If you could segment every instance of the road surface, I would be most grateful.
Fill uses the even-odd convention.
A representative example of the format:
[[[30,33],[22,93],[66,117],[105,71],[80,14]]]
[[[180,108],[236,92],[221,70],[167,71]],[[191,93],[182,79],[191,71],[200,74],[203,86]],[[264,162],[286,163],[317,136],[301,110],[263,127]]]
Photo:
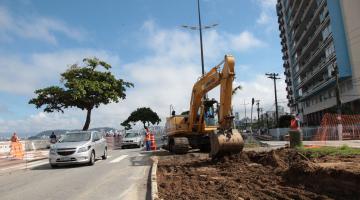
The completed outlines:
[[[47,160],[43,160],[30,163],[27,167],[31,169],[25,169],[17,170],[13,168],[0,170],[0,195],[1,199],[12,200],[24,199],[31,200],[46,199],[50,200],[67,199],[75,200],[76,199],[104,199],[108,200],[117,199],[149,199],[150,193],[148,182],[150,166],[149,154],[145,152],[141,152],[139,148],[134,149],[116,150],[109,151],[109,156],[107,160],[97,160],[94,166],[69,166],[52,169]]]

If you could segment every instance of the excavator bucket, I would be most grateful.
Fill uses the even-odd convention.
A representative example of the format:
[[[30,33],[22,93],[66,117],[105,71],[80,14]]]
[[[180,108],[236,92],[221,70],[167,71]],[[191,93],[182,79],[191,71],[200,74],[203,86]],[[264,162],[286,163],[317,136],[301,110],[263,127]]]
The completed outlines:
[[[220,157],[224,155],[233,154],[241,152],[244,146],[244,142],[242,137],[240,133],[235,129],[231,129],[231,132],[230,130],[226,132],[220,132],[214,133],[210,135],[211,149],[210,156],[213,158]]]

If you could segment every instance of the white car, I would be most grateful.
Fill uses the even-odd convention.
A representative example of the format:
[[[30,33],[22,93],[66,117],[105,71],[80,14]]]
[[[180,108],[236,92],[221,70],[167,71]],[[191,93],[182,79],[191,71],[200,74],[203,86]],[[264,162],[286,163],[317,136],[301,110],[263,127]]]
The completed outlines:
[[[107,159],[107,144],[101,133],[96,131],[78,131],[76,132],[69,132],[65,134],[60,138],[58,142],[50,146],[49,159],[50,166],[54,168],[59,165],[64,164],[77,164],[86,163],[92,166],[95,162],[95,159],[98,158]]]
[[[144,144],[144,135],[138,132],[127,132],[124,136],[121,143],[122,148],[129,147],[134,147],[132,146],[138,147],[142,147]]]

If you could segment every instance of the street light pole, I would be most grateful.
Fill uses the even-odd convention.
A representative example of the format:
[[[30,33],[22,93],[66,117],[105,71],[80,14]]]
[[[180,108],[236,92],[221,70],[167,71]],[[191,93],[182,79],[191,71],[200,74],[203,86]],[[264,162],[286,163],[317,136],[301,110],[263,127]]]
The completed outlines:
[[[198,26],[194,26],[182,25],[183,28],[187,28],[193,30],[199,30],[200,40],[201,59],[202,75],[206,74],[205,73],[204,64],[204,55],[203,48],[202,31],[204,29],[209,29],[214,27],[218,25],[219,24],[215,24],[202,26],[201,19],[201,15],[200,2],[201,1],[197,0],[198,22]]]
[[[198,15],[199,27],[200,41],[201,53],[201,57],[202,71],[202,75],[204,75],[205,74],[204,67],[203,49],[202,34],[201,16],[200,9],[200,4],[199,0],[197,0],[198,8]]]

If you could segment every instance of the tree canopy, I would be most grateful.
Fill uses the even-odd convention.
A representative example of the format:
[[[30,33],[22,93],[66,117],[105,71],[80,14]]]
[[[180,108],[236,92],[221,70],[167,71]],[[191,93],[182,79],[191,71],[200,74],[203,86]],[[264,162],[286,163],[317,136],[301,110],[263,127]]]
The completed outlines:
[[[61,82],[64,87],[56,86],[52,86],[36,90],[35,93],[37,97],[30,100],[28,104],[34,104],[38,109],[45,105],[44,112],[52,112],[56,111],[60,112],[64,112],[64,109],[71,107],[76,107],[87,111],[87,115],[83,130],[88,130],[90,123],[91,112],[93,108],[97,108],[102,104],[107,104],[113,102],[119,102],[119,100],[126,98],[126,89],[134,86],[132,83],[124,81],[123,79],[118,79],[109,71],[111,65],[94,57],[95,58],[87,58],[83,59],[84,66],[80,66],[76,64],[71,65],[67,71],[61,74]],[[102,66],[102,70],[95,70]]]
[[[159,124],[159,123],[161,120],[157,114],[156,112],[152,111],[152,109],[147,107],[140,107],[142,108],[137,108],[137,110],[133,111],[130,115],[125,121],[120,124],[125,127],[126,131],[127,130],[131,129],[131,124],[129,123],[135,123],[139,121],[141,121],[143,124],[144,128],[146,128],[146,123],[149,127],[150,125],[150,123],[154,125],[155,124]]]

